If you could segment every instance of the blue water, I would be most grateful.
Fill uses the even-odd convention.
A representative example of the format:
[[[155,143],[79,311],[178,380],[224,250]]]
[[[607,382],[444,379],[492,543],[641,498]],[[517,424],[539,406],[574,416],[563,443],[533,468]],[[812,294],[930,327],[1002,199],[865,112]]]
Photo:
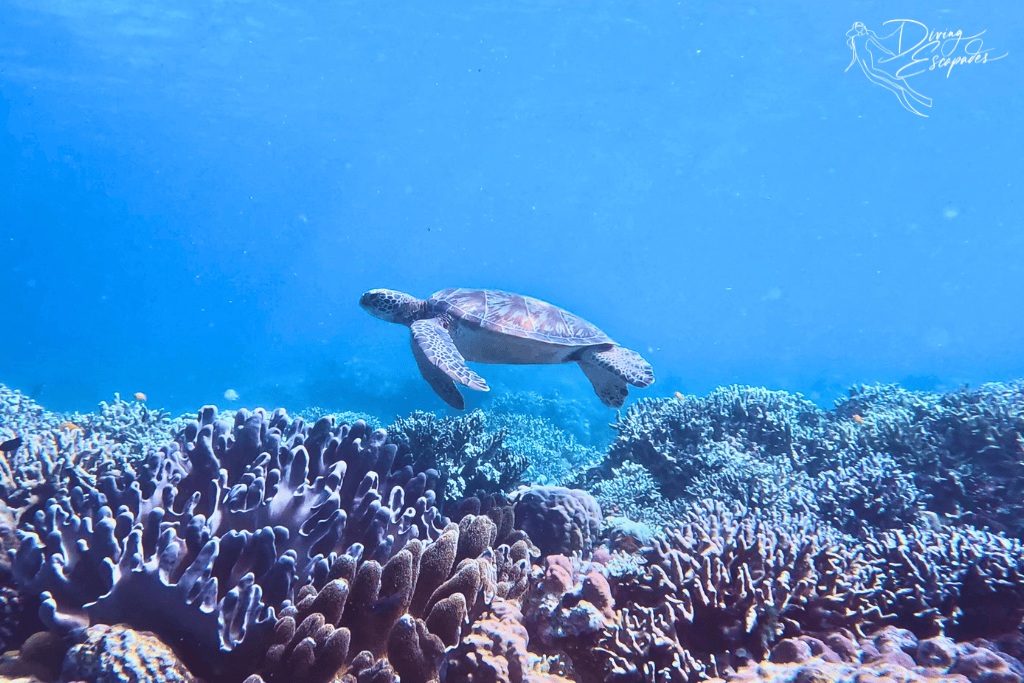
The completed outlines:
[[[152,406],[188,412],[234,388],[242,405],[320,406],[394,414],[446,408],[419,377],[403,330],[370,317],[356,305],[361,292],[378,286],[424,296],[449,286],[502,288],[546,299],[580,314],[653,363],[659,381],[630,397],[698,393],[735,382],[792,390],[826,404],[855,382],[902,382],[910,388],[947,388],[1024,376],[1024,225],[1021,218],[1024,19],[1018,3],[1003,1],[936,9],[934,3],[792,3],[546,2],[323,3],[0,0],[0,250],[5,294],[0,300],[0,380],[59,410],[91,410],[99,400],[143,391]],[[1002,59],[918,73],[902,81],[933,101],[917,115],[855,65],[846,34],[858,20],[882,38],[908,17],[935,31],[985,32],[977,42],[942,43],[959,57],[973,51]],[[478,367],[496,392],[529,389],[600,405],[577,367]]]

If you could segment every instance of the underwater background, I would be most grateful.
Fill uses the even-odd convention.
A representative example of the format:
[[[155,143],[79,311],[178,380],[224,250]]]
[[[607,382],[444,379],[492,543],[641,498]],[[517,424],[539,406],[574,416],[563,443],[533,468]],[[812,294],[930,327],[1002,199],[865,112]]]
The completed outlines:
[[[1024,232],[1021,219],[1024,12],[1013,3],[589,2],[432,3],[97,0],[0,0],[0,265],[0,683],[1024,683]],[[601,400],[575,365],[473,365],[491,387],[451,410],[421,377],[405,330],[367,314],[388,316],[375,287],[423,297],[450,287],[502,289],[552,302],[589,321],[652,365],[634,363],[628,402],[606,382]],[[484,349],[504,361],[519,348],[508,334]]]
[[[958,4],[947,10],[928,3],[722,3],[549,2],[416,4],[409,3],[117,2],[0,1],[0,232],[7,292],[0,303],[0,378],[55,410],[90,409],[100,400],[144,391],[151,405],[177,414],[236,391],[241,405],[320,406],[368,411],[389,420],[412,409],[446,409],[419,377],[403,331],[370,318],[356,305],[363,290],[384,286],[423,297],[448,286],[500,288],[548,300],[586,318],[654,364],[658,383],[637,395],[703,394],[720,385],[742,383],[800,392],[825,407],[856,382],[900,382],[912,389],[946,389],[1024,376],[1023,258],[1019,195],[1024,154],[1019,118],[1023,74],[1014,55],[1024,21],[1013,3]],[[909,18],[930,29],[982,38],[942,44],[954,57],[988,51],[992,61],[926,71],[903,81],[935,103],[916,115],[854,64],[847,33],[857,21],[883,37]],[[528,390],[600,404],[576,367],[487,367],[483,373],[496,390],[469,396],[470,406],[484,405],[505,390]]]

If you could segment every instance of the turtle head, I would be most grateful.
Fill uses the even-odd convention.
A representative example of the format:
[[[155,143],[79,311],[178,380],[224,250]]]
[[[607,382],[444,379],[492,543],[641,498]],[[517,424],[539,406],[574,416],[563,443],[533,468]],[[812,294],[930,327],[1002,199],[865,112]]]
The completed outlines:
[[[425,302],[410,295],[393,290],[385,289],[373,289],[363,294],[360,299],[360,306],[373,316],[386,321],[406,325],[410,324],[418,318]]]

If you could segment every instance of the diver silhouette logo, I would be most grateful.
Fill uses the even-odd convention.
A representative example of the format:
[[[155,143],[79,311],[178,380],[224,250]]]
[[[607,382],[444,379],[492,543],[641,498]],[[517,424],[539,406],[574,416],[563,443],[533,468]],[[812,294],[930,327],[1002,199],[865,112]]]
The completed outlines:
[[[971,64],[983,64],[1003,58],[1009,53],[996,57],[990,56],[992,48],[984,49],[981,37],[986,31],[965,37],[962,30],[949,30],[933,31],[921,22],[907,19],[894,19],[882,24],[897,24],[893,32],[881,37],[858,20],[847,33],[847,46],[851,49],[852,59],[845,72],[857,63],[870,82],[890,90],[906,110],[919,116],[928,117],[919,110],[932,107],[932,99],[920,93],[910,86],[908,79],[928,71],[945,70],[948,79],[954,67]]]
[[[915,108],[911,101],[930,108],[933,100],[918,93],[906,82],[906,77],[898,75],[899,71],[890,74],[876,64],[875,50],[879,53],[878,63],[882,64],[891,59],[895,59],[897,55],[883,45],[881,41],[892,37],[893,33],[881,39],[861,22],[855,22],[846,35],[848,36],[847,44],[852,50],[853,58],[846,71],[850,69],[854,63],[858,63],[868,80],[875,84],[887,88],[895,94],[904,108],[917,115],[927,117]]]

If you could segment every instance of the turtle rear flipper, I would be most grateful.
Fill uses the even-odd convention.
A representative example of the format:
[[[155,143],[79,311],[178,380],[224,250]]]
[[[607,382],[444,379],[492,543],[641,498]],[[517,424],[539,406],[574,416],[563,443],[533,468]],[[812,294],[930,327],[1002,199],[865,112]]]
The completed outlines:
[[[638,353],[629,349],[619,346],[603,349],[595,346],[585,352],[582,359],[599,366],[613,373],[629,384],[643,389],[655,381],[652,366]]]
[[[603,404],[611,408],[620,408],[628,394],[628,388],[626,382],[617,374],[599,364],[593,362],[589,359],[583,359],[577,362],[590,381],[596,393],[601,400]]]
[[[459,351],[447,329],[437,317],[413,322],[410,326],[414,345],[419,347],[428,362],[456,382],[478,391],[490,391],[486,381],[466,365],[466,361]]]

